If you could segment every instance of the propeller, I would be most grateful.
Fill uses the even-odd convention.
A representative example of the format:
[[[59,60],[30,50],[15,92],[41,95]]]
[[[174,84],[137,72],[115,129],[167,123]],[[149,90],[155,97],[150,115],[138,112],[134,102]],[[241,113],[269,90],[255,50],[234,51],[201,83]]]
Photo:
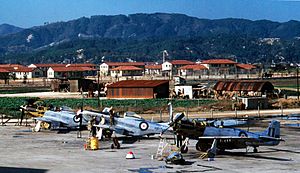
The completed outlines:
[[[81,109],[77,111],[76,115],[73,117],[73,120],[75,123],[79,123],[82,119],[82,113],[83,109],[81,106]]]
[[[167,131],[170,127],[174,127],[174,125],[176,125],[179,121],[183,119],[185,115],[184,113],[178,113],[173,117],[175,118],[172,118],[169,124],[168,128],[164,129],[161,134],[161,135]]]

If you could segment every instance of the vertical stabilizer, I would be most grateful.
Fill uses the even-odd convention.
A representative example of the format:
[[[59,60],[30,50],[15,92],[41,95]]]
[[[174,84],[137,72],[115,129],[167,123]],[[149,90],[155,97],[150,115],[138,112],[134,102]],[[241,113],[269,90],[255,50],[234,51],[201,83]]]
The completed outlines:
[[[275,120],[272,120],[270,124],[269,123],[269,127],[263,132],[263,135],[276,138],[280,138],[280,122]]]

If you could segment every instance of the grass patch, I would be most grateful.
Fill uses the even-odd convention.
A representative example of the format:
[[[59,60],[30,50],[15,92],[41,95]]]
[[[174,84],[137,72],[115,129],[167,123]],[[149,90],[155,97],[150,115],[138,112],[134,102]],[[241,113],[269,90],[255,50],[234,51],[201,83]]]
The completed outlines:
[[[136,111],[137,113],[141,113],[150,110],[156,111],[163,110],[167,110],[167,104],[171,101],[174,108],[178,107],[189,108],[198,107],[214,103],[217,101],[204,99],[198,100],[180,100],[158,99],[138,99],[134,100],[130,99],[131,100],[101,100],[102,107],[113,107],[119,111]],[[46,99],[44,100],[47,105],[51,104],[58,107],[63,106],[68,106],[74,109],[78,109],[82,106],[97,109],[99,108],[97,99],[83,99],[65,98],[63,99]],[[26,98],[24,97],[16,97],[12,98],[8,97],[2,97],[0,100],[0,113],[5,114],[12,115],[10,116],[16,117],[20,116],[19,106],[23,104]]]

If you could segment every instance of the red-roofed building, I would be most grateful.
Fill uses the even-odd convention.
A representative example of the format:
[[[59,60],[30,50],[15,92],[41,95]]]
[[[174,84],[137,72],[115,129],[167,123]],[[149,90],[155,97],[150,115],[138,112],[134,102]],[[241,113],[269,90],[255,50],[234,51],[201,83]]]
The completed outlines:
[[[182,66],[195,64],[196,63],[186,60],[174,60],[170,61],[167,61],[162,64],[162,75],[165,76],[174,76],[172,75],[177,74],[178,68],[182,67]]]
[[[140,68],[144,70],[145,68],[145,63],[143,62],[105,62],[100,65],[100,75],[105,76],[112,74],[110,73],[111,69],[112,69],[122,66],[134,66]]]
[[[5,84],[8,84],[9,75],[10,71],[4,68],[0,68],[0,78],[1,80],[5,80]]]
[[[25,66],[18,64],[0,64],[0,68],[21,68],[25,67]]]
[[[253,65],[249,64],[237,64],[236,67],[237,65],[237,70],[238,74],[256,74],[258,71],[257,67]]]
[[[65,67],[65,66],[63,67],[50,67],[47,72],[47,78],[62,78],[75,79],[82,78],[86,76],[94,76],[97,70],[93,68],[87,67],[77,67],[71,66]]]
[[[205,66],[209,71],[209,74],[212,75],[223,75],[236,74],[237,72],[236,65],[237,63],[231,60],[227,59],[212,59],[208,60],[205,60],[200,63]]]
[[[40,69],[43,73],[43,77],[47,77],[47,72],[50,67],[70,67],[68,66],[73,67],[86,67],[93,68],[93,69],[97,67],[95,66],[97,65],[88,63],[78,64],[57,64],[51,63],[49,64],[32,64],[27,67],[32,68],[36,68]]]
[[[42,72],[41,71],[37,69],[37,70],[32,69],[22,65],[16,64],[0,64],[0,69],[1,67],[2,71],[9,71],[9,75],[13,77],[15,79],[24,79],[24,78],[28,79],[40,77],[42,74]],[[4,72],[6,73],[8,72]]]
[[[123,80],[125,81],[120,81],[107,86],[107,98],[142,98],[146,99],[157,98],[168,98],[169,96],[169,81],[167,80]]]
[[[111,76],[114,77],[131,76],[141,76],[143,75],[143,71],[145,71],[141,68],[140,68],[133,66],[118,66],[118,67],[111,69]]]
[[[153,76],[157,76],[162,74],[162,65],[160,64],[158,65],[146,65],[145,68],[145,74]]]
[[[178,72],[179,76],[196,76],[207,75],[207,73],[208,69],[204,66],[200,64],[192,64],[194,65],[189,65],[183,66],[179,68],[178,67]]]

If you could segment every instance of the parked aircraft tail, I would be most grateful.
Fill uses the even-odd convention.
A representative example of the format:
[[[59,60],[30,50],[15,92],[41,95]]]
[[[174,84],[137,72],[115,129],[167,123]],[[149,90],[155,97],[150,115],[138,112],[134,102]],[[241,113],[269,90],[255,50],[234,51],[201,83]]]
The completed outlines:
[[[263,133],[264,136],[267,136],[275,138],[280,138],[280,122],[275,120],[272,120],[270,124],[269,125],[269,126]]]

